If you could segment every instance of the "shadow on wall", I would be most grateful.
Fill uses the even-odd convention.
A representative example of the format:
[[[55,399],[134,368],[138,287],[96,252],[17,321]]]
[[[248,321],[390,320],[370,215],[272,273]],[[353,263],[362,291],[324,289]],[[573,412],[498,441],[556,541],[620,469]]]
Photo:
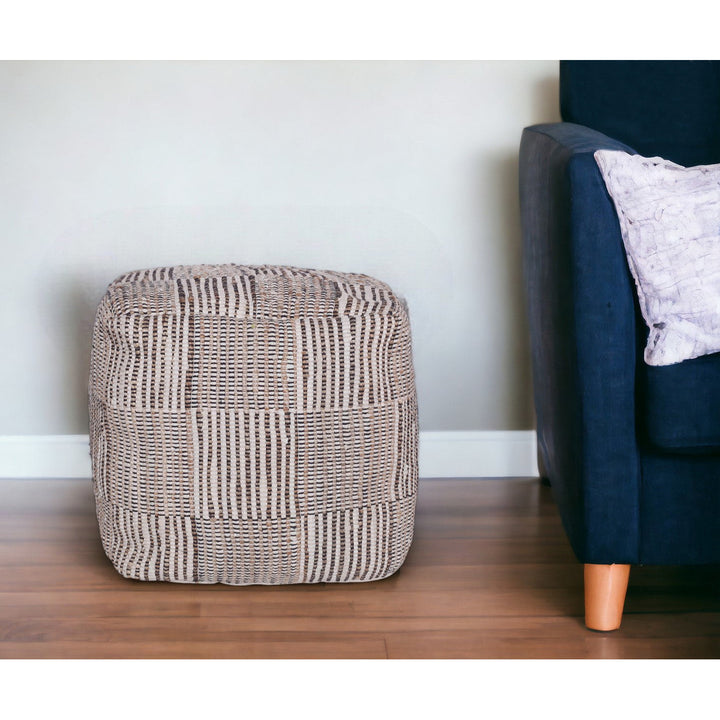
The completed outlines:
[[[506,320],[499,332],[507,333],[492,343],[492,347],[502,355],[498,362],[506,371],[494,374],[504,385],[499,390],[507,406],[504,427],[533,428],[535,423],[528,321],[523,275],[522,239],[519,200],[519,149],[522,128],[518,128],[517,151],[484,158],[478,172],[486,179],[479,183],[491,197],[485,199],[485,206],[493,209],[493,223],[497,233],[494,238],[485,238],[485,248],[479,243],[480,262],[479,271],[484,266],[494,268],[495,276],[489,280],[493,283],[493,295],[498,311]],[[543,79],[534,88],[532,117],[536,123],[559,121],[559,82],[557,76]]]
[[[559,102],[559,75],[555,75],[557,76],[545,78],[537,83],[534,89],[533,98],[534,107],[532,117],[538,118],[537,123],[547,123],[560,121]]]
[[[66,432],[86,433],[88,424],[88,388],[91,340],[96,309],[102,295],[97,289],[97,281],[87,273],[66,272],[52,280],[47,290],[46,299],[50,306],[49,315],[55,328],[62,328],[62,332],[54,332],[52,340],[55,347],[54,363],[58,365],[57,374],[62,380],[59,389],[61,395],[58,399],[65,409],[65,416],[72,419],[71,427]]]
[[[498,389],[504,399],[506,416],[503,427],[522,428],[528,429],[534,427],[534,408],[532,397],[529,333],[526,311],[522,264],[522,243],[519,215],[518,180],[518,153],[512,153],[484,159],[482,173],[490,173],[495,182],[487,186],[494,196],[486,200],[487,205],[493,208],[496,215],[494,222],[497,231],[494,237],[486,240],[484,263],[493,268],[492,294],[496,309],[495,314],[505,319],[497,332],[503,334],[490,344],[500,355],[496,362],[505,370],[495,376],[504,387]]]

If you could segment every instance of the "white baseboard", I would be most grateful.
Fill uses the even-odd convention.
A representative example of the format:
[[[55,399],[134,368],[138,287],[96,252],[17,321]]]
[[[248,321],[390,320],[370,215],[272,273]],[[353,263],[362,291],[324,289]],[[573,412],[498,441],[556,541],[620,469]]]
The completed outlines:
[[[419,452],[419,472],[421,477],[538,477],[536,453],[536,431],[456,431],[440,432],[428,431],[420,433]]]
[[[466,432],[451,431],[447,432],[421,432],[419,444],[419,469],[421,477],[532,477],[538,475],[536,459],[536,435],[534,431],[482,431]],[[91,474],[88,435],[68,435],[38,436],[0,436],[0,478],[89,478]]]
[[[90,478],[91,472],[88,435],[30,435],[28,436],[0,436],[0,478]]]

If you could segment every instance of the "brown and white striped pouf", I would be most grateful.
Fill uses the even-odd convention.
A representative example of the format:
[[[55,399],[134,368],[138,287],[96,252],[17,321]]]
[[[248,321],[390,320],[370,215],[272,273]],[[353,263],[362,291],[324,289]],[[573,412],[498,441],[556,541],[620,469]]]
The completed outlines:
[[[96,506],[103,548],[119,573],[128,578],[192,583],[265,584],[371,581],[391,575],[402,565],[412,540],[417,482],[417,408],[407,307],[385,284],[363,275],[280,267],[228,265],[166,267],[127,273],[112,282],[98,308],[93,334],[90,382],[90,436]]]

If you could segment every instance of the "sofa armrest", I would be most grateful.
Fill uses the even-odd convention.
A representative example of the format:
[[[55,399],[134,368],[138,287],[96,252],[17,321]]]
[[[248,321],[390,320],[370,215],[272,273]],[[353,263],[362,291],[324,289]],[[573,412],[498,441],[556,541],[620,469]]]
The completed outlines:
[[[553,123],[524,129],[520,152],[520,195],[524,253],[524,267],[532,348],[534,393],[537,416],[540,460],[550,479],[563,521],[575,553],[583,563],[638,562],[640,466],[635,427],[635,382],[638,336],[634,286],[626,261],[618,220],[592,153],[600,148],[634,151],[627,146],[589,128],[568,123]]]

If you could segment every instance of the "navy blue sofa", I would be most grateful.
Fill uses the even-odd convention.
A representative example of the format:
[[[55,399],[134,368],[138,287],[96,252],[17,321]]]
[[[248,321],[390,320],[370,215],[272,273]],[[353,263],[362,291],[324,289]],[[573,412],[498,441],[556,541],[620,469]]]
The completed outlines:
[[[562,122],[532,126],[523,131],[520,152],[520,199],[538,438],[538,459],[542,474],[548,478],[573,550],[586,569],[586,623],[595,629],[610,630],[619,625],[626,590],[615,572],[634,564],[695,564],[720,562],[720,353],[664,367],[646,366],[642,353],[648,335],[624,253],[618,218],[592,154],[599,148],[620,149],[648,156],[658,155],[686,166],[720,162],[720,61],[561,61],[560,66],[560,98]],[[619,606],[616,620],[595,620],[602,604]]]

